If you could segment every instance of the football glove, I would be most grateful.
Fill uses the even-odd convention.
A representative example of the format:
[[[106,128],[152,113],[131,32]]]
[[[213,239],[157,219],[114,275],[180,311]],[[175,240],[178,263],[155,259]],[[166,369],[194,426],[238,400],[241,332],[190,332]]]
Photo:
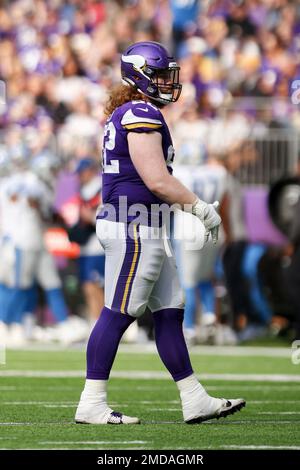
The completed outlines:
[[[215,245],[218,239],[218,235],[219,227],[222,221],[220,216],[216,210],[219,206],[219,202],[217,200],[212,204],[208,204],[198,198],[192,206],[192,214],[199,218],[204,225],[206,230],[206,241],[208,241],[209,236],[211,233],[212,240]]]

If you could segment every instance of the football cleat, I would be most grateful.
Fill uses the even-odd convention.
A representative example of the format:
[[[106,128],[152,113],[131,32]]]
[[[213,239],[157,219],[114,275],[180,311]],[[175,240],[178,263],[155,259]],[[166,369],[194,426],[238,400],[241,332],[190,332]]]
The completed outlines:
[[[119,412],[109,410],[110,412],[100,416],[86,417],[79,417],[76,413],[75,420],[76,424],[98,424],[103,425],[110,424],[114,425],[129,424],[140,424],[140,418],[127,416]]]
[[[122,414],[123,413],[112,411],[108,419],[107,424],[140,424],[140,420],[138,418],[134,417],[130,417]]]
[[[198,424],[211,419],[218,419],[233,414],[241,409],[246,406],[246,401],[243,399],[233,399],[229,400],[225,399],[221,399],[222,403],[220,407],[212,414],[196,416],[196,417],[184,421],[188,424]]]

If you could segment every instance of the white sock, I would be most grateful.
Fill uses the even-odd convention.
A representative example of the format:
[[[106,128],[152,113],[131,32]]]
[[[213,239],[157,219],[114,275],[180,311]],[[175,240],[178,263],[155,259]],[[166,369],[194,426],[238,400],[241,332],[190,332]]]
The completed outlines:
[[[98,395],[104,392],[106,393],[107,385],[108,380],[102,380],[86,379],[84,388],[83,393],[90,396],[93,395]]]
[[[208,415],[214,413],[222,403],[221,399],[214,398],[209,395],[208,394],[195,375],[194,373],[188,377],[177,382],[176,384],[179,390],[182,404],[184,419],[187,420],[202,415]]]
[[[86,379],[85,386],[80,399],[79,408],[90,408],[93,414],[101,414],[108,411],[108,410],[112,411],[107,404],[107,394],[106,390],[107,386],[107,380],[98,380]]]
[[[180,392],[191,391],[195,389],[200,387],[202,392],[206,394],[207,394],[205,390],[198,380],[195,374],[191,374],[191,375],[183,379],[176,382],[176,384]]]
[[[204,388],[198,380],[194,373],[184,379],[180,380],[181,381],[176,382],[178,388],[180,392],[181,399],[185,402],[190,400],[197,396],[197,401],[205,403],[209,401],[211,397],[209,396]]]

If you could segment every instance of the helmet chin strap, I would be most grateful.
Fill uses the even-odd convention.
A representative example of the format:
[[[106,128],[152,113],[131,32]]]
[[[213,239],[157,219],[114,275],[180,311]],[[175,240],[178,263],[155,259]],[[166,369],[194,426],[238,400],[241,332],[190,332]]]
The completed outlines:
[[[145,92],[138,88],[136,89],[142,94],[146,96],[152,100],[162,104],[165,105],[166,105],[172,102],[172,93],[161,93],[158,89],[158,96],[154,97],[146,94]]]

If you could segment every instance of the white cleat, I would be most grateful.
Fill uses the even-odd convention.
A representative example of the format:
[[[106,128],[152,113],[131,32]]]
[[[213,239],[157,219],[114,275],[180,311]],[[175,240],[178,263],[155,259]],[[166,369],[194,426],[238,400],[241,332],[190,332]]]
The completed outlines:
[[[91,416],[85,415],[77,411],[75,416],[75,420],[76,424],[93,424],[102,425],[111,424],[116,425],[127,424],[140,424],[139,418],[126,416],[119,412],[113,411],[108,407],[108,410],[102,414],[98,415]]]
[[[6,346],[7,339],[8,335],[8,327],[4,322],[0,321],[0,346]]]
[[[113,411],[110,415],[108,419],[107,424],[140,424],[140,422],[139,418],[135,417],[131,417],[124,415],[121,413]]]
[[[135,321],[129,326],[125,332],[122,337],[122,342],[125,343],[131,344],[133,343],[137,343],[138,336],[138,332],[139,328],[137,322],[138,321]]]
[[[185,340],[187,345],[189,346],[193,346],[197,344],[197,333],[195,328],[184,328],[183,331]]]
[[[23,325],[18,323],[12,323],[9,327],[7,333],[6,344],[6,348],[17,349],[21,348],[27,344],[27,342],[25,336]]]
[[[215,337],[214,340],[214,344],[219,346],[230,345],[234,345],[238,344],[238,338],[234,330],[228,325],[218,324],[216,327]]]
[[[64,345],[68,345],[74,343],[82,341],[86,341],[90,333],[90,328],[88,322],[84,319],[80,317],[74,315],[68,317],[64,322],[59,323],[53,327],[48,329],[48,333],[52,341],[56,341]]]
[[[225,399],[221,399],[221,406],[217,408],[215,412],[207,414],[202,414],[189,419],[184,421],[188,424],[198,424],[205,421],[212,419],[218,419],[222,417],[225,417],[234,413],[241,410],[242,408],[246,406],[246,401],[243,399],[231,399],[229,400]]]

